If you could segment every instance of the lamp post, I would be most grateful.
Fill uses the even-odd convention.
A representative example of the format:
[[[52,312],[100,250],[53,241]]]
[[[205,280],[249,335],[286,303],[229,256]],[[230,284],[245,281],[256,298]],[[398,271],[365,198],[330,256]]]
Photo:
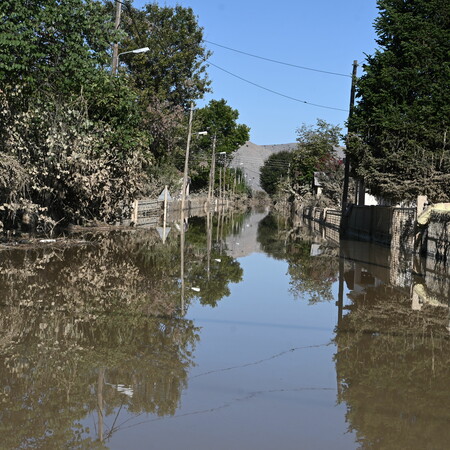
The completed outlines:
[[[194,105],[192,101],[190,105],[190,110],[188,130],[188,136],[185,156],[185,160],[183,176],[182,194],[181,201],[181,210],[184,211],[186,198],[187,181],[188,175],[188,169],[189,159],[190,145],[192,134],[192,125]],[[206,135],[209,133],[206,131],[201,131],[193,134],[197,135]]]
[[[117,70],[119,62],[119,57],[122,55],[131,53],[136,54],[147,52],[150,50],[149,47],[142,47],[144,48],[140,48],[132,50],[119,53],[113,58],[112,73],[114,76],[117,72]]]

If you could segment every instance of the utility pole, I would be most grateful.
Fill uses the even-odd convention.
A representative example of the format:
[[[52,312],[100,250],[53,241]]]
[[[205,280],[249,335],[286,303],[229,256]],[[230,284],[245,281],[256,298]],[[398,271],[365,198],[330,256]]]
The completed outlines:
[[[220,166],[219,171],[219,201],[221,205],[222,203],[222,166]]]
[[[190,144],[192,132],[192,124],[194,105],[192,101],[190,104],[190,110],[188,132],[187,145],[186,149],[184,171],[183,175],[182,194],[181,202],[180,223],[180,267],[181,289],[181,315],[183,316],[185,312],[185,281],[184,258],[185,236],[185,207],[186,193],[188,170],[189,154]]]
[[[345,158],[344,177],[343,191],[342,204],[341,227],[341,235],[343,232],[344,218],[347,207],[348,199],[349,178],[350,168],[350,162],[348,154],[348,147],[347,149]],[[355,60],[353,63],[352,79],[350,96],[349,117],[349,122],[347,138],[347,148],[349,144],[348,137],[351,131],[351,125],[350,123],[353,112],[355,95],[355,89],[357,72],[358,62]]]
[[[115,15],[115,28],[116,32],[119,29],[120,25],[122,7],[122,3],[120,0],[116,0],[115,3],[116,8]],[[118,65],[118,42],[115,42],[113,45],[112,69],[112,75],[115,75],[117,71]]]
[[[213,138],[212,151],[212,158],[210,168],[209,186],[208,193],[208,207],[209,207],[214,188],[215,180],[215,154],[217,135],[216,137],[216,133]]]
[[[181,209],[183,212],[185,207],[186,193],[187,181],[188,171],[189,153],[191,137],[192,133],[192,125],[194,105],[191,101],[190,108],[188,135],[187,144],[185,157],[185,161],[183,177],[182,197],[181,204]]]

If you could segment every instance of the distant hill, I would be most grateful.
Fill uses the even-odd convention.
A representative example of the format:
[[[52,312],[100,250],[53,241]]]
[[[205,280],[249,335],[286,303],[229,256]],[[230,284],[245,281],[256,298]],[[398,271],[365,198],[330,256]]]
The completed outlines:
[[[248,141],[237,150],[234,154],[230,167],[235,168],[241,168],[247,181],[248,186],[254,191],[263,191],[259,180],[260,170],[266,160],[273,154],[283,151],[293,151],[297,149],[299,143],[293,143],[269,145],[258,145]],[[345,155],[344,151],[346,149],[340,146],[335,148],[337,155],[340,159],[344,159]]]

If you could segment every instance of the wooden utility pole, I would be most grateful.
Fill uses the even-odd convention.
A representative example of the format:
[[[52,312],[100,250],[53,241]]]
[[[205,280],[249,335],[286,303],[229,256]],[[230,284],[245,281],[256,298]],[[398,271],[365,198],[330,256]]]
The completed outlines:
[[[190,104],[190,110],[188,130],[188,134],[184,168],[182,190],[180,224],[180,267],[181,289],[181,315],[183,316],[185,312],[185,277],[184,258],[185,236],[185,206],[186,194],[188,171],[189,156],[190,144],[192,132],[192,125],[194,105],[192,101]]]
[[[221,205],[222,203],[222,168],[220,165],[219,172],[219,201]]]
[[[185,206],[186,194],[187,182],[188,172],[189,154],[190,144],[192,132],[192,125],[194,105],[191,101],[190,108],[189,122],[188,131],[188,135],[185,159],[183,178],[182,194],[181,205],[181,210],[184,211]]]
[[[223,179],[222,184],[222,203],[224,204],[226,196],[226,168],[225,164],[224,164],[222,172]]]
[[[112,75],[115,75],[117,73],[118,63],[118,48],[119,46],[117,41],[113,45],[112,69]],[[118,30],[120,26],[121,16],[122,6],[122,2],[118,0],[116,0],[115,3],[116,8],[115,15],[115,30]]]
[[[343,231],[343,224],[345,213],[347,208],[348,200],[349,177],[350,169],[350,162],[348,154],[348,147],[347,149],[345,159],[344,178],[342,204],[341,229],[341,234]],[[351,88],[350,98],[349,115],[349,122],[347,138],[347,147],[349,144],[349,140],[348,138],[351,131],[351,119],[354,107],[355,91],[358,62],[355,60],[353,63],[352,79]]]
[[[216,133],[213,138],[212,149],[212,158],[210,168],[209,186],[208,193],[208,207],[209,207],[213,193],[214,189],[215,179],[215,154],[217,135],[216,137]]]

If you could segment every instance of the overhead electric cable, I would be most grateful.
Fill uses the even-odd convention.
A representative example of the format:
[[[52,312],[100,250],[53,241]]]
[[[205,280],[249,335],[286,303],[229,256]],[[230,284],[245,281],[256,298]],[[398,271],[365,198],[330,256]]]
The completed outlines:
[[[288,66],[301,69],[306,70],[338,76],[346,77],[351,78],[351,75],[328,71],[307,67],[294,64],[276,60],[256,55],[246,52],[232,48],[219,44],[206,40],[204,41],[208,43],[225,49],[256,58],[279,64]]]
[[[339,108],[333,107],[312,103],[289,96],[273,90],[265,87],[246,79],[235,74],[209,61],[208,60],[208,64],[226,73],[241,80],[246,82],[259,88],[275,94],[289,99],[298,102],[321,108],[340,111],[348,112],[348,110]]]

